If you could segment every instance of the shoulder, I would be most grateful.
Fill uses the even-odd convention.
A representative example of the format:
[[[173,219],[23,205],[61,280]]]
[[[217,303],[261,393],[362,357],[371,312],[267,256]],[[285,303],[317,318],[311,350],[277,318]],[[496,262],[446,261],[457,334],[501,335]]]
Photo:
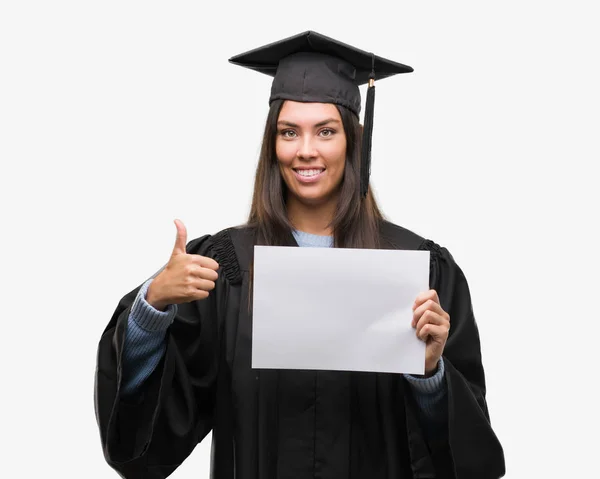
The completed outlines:
[[[248,256],[251,253],[254,242],[254,229],[246,225],[234,226],[223,229],[213,234],[208,234],[201,236],[189,241],[186,249],[188,254],[197,254],[210,257],[214,259],[218,262],[226,277],[232,283],[237,283],[241,281],[241,272],[247,270]]]
[[[380,235],[385,247],[391,247],[395,249],[420,249],[423,244],[429,240],[415,232],[386,220],[380,222]]]
[[[450,252],[444,247],[433,240],[406,228],[385,220],[380,223],[380,231],[383,247],[393,249],[422,250],[430,251],[431,255],[431,260],[434,262],[440,259],[452,259]]]
[[[441,297],[442,307],[448,311],[450,307],[450,300],[454,294],[468,294],[468,284],[463,271],[447,247],[439,244],[435,241],[402,227],[389,222],[384,222],[381,226],[381,235],[384,242],[383,247],[390,247],[394,249],[405,249],[429,251],[430,255],[430,287],[436,290]]]

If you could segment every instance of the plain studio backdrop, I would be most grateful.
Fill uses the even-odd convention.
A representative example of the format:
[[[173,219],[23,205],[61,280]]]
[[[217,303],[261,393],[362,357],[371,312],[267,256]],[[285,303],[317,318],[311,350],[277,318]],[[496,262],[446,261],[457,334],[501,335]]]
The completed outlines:
[[[36,1],[2,2],[0,9],[0,156],[2,168],[2,323],[0,419],[3,477],[118,478],[103,459],[93,405],[93,385],[97,343],[120,298],[150,276],[168,260],[175,240],[175,217],[187,224],[189,239],[246,221],[270,89],[271,78],[228,64],[229,56],[311,29],[414,67],[415,71],[378,82],[371,181],[387,218],[447,247],[467,276],[480,329],[492,423],[505,449],[508,478],[590,477],[596,469],[598,409],[591,399],[597,375],[598,321],[598,184],[600,85],[597,47],[600,43],[593,2],[522,1],[336,2],[214,2]],[[171,477],[176,479],[209,477],[209,436]]]

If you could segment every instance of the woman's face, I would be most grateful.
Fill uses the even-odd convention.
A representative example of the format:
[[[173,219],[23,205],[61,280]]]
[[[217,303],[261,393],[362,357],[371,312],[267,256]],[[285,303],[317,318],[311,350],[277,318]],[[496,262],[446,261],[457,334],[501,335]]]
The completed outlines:
[[[342,179],[346,160],[346,137],[339,111],[333,104],[296,102],[287,100],[283,105],[278,118],[276,144],[276,153],[281,173],[291,195],[302,203],[314,205],[322,204],[335,197]]]

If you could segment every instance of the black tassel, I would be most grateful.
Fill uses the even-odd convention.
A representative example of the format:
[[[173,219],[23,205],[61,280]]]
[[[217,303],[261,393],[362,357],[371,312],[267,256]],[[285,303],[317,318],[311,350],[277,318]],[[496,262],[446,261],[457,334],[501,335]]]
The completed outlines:
[[[362,141],[360,175],[360,187],[361,197],[365,198],[368,192],[370,174],[371,154],[372,136],[374,111],[375,89],[374,82],[375,76],[373,71],[370,76],[369,86],[367,92]]]

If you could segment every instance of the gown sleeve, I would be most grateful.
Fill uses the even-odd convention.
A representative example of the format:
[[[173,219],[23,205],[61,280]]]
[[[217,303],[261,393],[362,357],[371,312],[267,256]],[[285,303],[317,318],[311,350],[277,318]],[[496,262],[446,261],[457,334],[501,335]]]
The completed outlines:
[[[167,477],[186,459],[196,446],[212,430],[217,376],[219,335],[218,319],[225,305],[229,286],[226,276],[220,269],[215,288],[207,299],[178,305],[176,317],[166,333],[166,351],[157,367],[143,384],[134,398],[126,398],[121,392],[123,385],[123,351],[128,319],[135,298],[142,285],[125,295],[119,302],[99,341],[95,377],[94,405],[104,456],[107,463],[126,479],[142,478],[155,479]],[[186,249],[189,254],[198,254],[215,258],[213,237],[207,235],[189,242]]]
[[[505,463],[503,449],[492,428],[486,400],[486,384],[481,352],[479,331],[475,320],[468,283],[464,274],[449,251],[430,240],[426,240],[420,248],[430,250],[431,256],[430,285],[437,291],[442,308],[449,314],[451,323],[449,335],[443,355],[447,388],[447,399],[448,420],[446,433],[441,441],[431,445],[436,459],[442,463],[441,468],[453,470],[455,479],[494,479],[505,476]]]

